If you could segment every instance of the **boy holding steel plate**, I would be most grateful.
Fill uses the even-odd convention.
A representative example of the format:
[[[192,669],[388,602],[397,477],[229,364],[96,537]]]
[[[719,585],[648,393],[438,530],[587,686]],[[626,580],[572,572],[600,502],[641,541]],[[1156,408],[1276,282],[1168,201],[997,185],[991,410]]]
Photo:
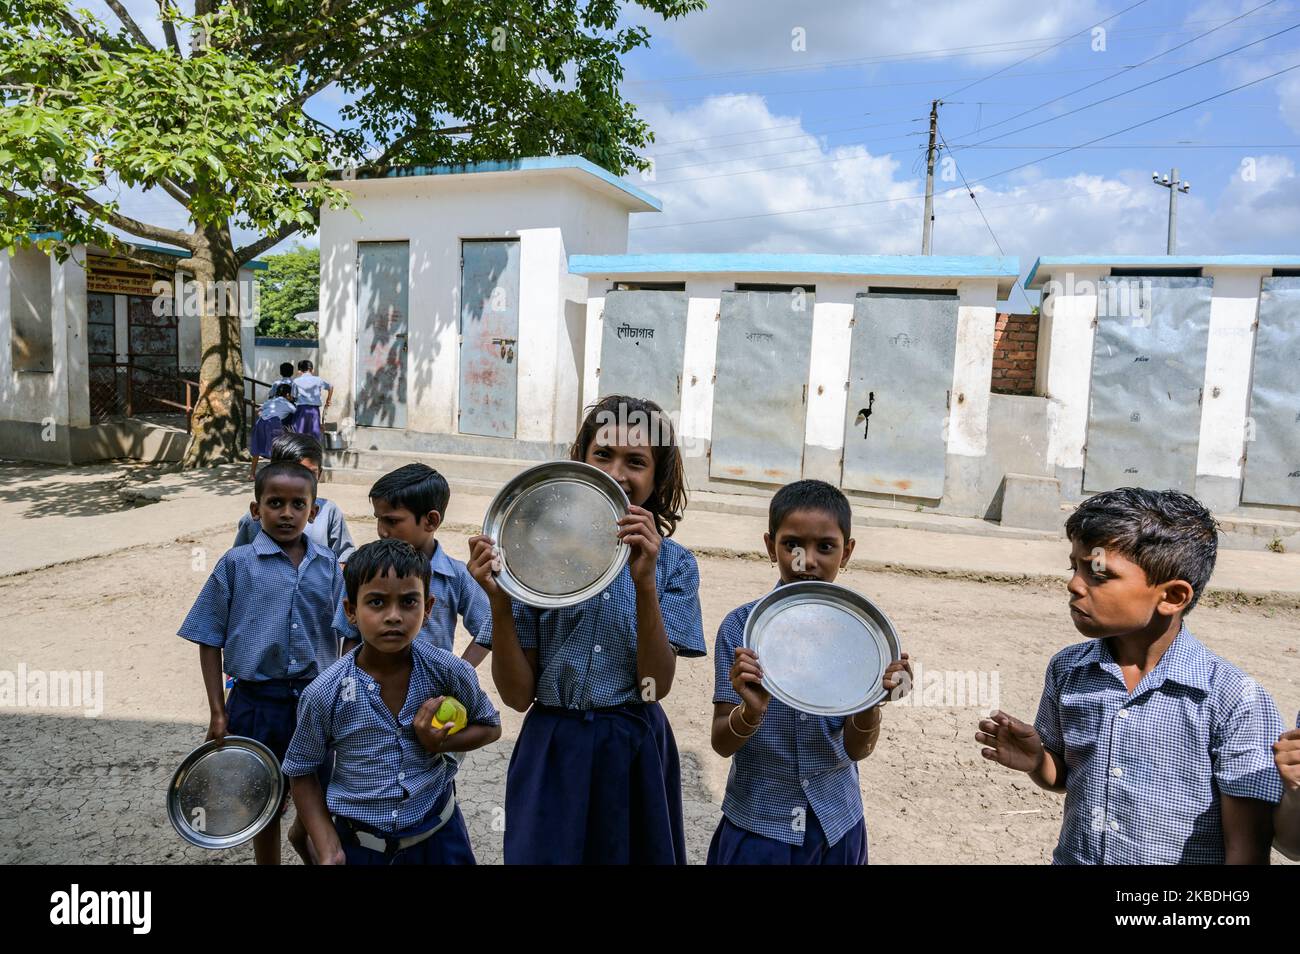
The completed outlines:
[[[857,865],[867,863],[867,838],[856,763],[872,753],[880,736],[881,705],[841,718],[802,713],[772,697],[762,684],[763,673],[758,656],[743,644],[746,624],[757,599],[730,612],[720,626],[715,647],[715,705],[711,741],[717,754],[733,758],[722,808],[724,814],[710,844],[707,864],[796,864]],[[853,553],[850,503],[840,490],[820,480],[803,480],[782,487],[772,498],[765,541],[771,562],[780,568],[780,585],[807,580],[832,583]],[[881,684],[889,692],[911,680],[911,667],[906,652],[887,666]]]

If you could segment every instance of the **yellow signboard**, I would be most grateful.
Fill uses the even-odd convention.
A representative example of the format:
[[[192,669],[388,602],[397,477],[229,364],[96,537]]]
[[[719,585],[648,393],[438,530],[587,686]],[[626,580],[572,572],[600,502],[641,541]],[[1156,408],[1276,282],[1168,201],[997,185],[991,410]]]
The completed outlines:
[[[155,282],[162,281],[167,282],[170,295],[170,283],[173,276],[160,270],[115,258],[88,254],[87,292],[97,293],[153,296]]]

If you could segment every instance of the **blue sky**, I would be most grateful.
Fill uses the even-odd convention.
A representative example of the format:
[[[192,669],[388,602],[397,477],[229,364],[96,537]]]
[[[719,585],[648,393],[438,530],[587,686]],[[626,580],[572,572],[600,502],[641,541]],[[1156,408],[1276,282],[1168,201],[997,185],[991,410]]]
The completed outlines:
[[[706,11],[669,23],[631,6],[624,18],[648,25],[652,45],[629,56],[624,90],[656,132],[652,173],[632,178],[664,200],[664,213],[633,216],[629,251],[919,252],[928,104],[940,97],[939,129],[953,159],[937,168],[935,254],[1018,254],[1024,272],[1040,254],[1164,252],[1168,191],[1151,183],[1151,172],[1176,166],[1193,191],[1179,198],[1179,252],[1190,254],[1300,251],[1300,68],[1211,100],[1224,91],[1300,64],[1300,5],[1295,0],[1183,3],[1166,0],[870,0],[819,0],[814,4],[761,0],[713,0]],[[312,101],[309,111],[330,122],[339,98],[329,90]],[[166,197],[139,196],[136,211],[166,218]],[[1199,101],[1209,101],[1080,149],[1069,149]],[[143,22],[153,0],[128,0]]]

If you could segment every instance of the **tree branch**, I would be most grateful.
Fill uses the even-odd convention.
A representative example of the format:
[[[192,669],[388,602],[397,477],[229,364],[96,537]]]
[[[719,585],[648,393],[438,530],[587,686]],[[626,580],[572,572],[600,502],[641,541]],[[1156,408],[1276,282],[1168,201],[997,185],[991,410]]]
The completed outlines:
[[[79,205],[100,217],[115,227],[144,239],[175,245],[192,252],[194,245],[194,238],[186,233],[143,222],[108,208],[99,202],[67,183],[57,182],[50,185],[51,190],[59,194],[74,204]]]
[[[145,46],[152,50],[156,49],[122,3],[118,0],[104,0],[127,29],[141,45]]]
[[[166,177],[161,177],[158,183],[170,196],[180,204],[188,209],[188,205],[192,201],[193,197],[190,193],[179,184]]]
[[[167,15],[173,8],[170,0],[157,0],[162,28],[168,45],[179,58],[184,56],[173,24]]]
[[[424,127],[414,127],[392,142],[373,162],[369,163],[366,167],[384,167],[398,150],[420,134],[425,133],[431,135],[452,135],[473,132],[477,127],[470,125],[455,126],[435,129],[428,129]]]
[[[300,223],[288,223],[276,232],[235,251],[235,257],[239,267],[243,267],[245,264],[304,228]],[[313,219],[318,226],[320,218],[320,210],[318,206],[313,211]]]

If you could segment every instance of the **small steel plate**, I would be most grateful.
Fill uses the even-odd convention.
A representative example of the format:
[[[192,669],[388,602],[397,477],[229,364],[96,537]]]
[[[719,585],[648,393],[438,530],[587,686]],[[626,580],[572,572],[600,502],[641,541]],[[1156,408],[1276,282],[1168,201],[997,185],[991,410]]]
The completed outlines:
[[[596,467],[581,462],[557,461],[530,468],[510,480],[495,497],[484,519],[484,534],[496,541],[502,567],[496,578],[499,586],[513,598],[536,608],[569,607],[591,598],[610,585],[627,563],[630,548],[618,539],[618,522],[629,506],[625,493],[614,479]]]
[[[868,599],[844,586],[818,581],[800,581],[779,586],[757,603],[749,615],[744,632],[744,645],[757,653],[764,676],[763,684],[773,697],[800,711],[823,716],[846,716],[885,701],[889,693],[881,685],[886,667],[902,654],[898,633],[887,615]]]
[[[169,819],[177,831],[186,841],[203,848],[222,849],[234,847],[250,840],[278,816],[285,789],[285,780],[276,756],[261,742],[241,736],[226,736],[222,742],[208,741],[191,752],[175,772],[167,792],[167,808]]]

